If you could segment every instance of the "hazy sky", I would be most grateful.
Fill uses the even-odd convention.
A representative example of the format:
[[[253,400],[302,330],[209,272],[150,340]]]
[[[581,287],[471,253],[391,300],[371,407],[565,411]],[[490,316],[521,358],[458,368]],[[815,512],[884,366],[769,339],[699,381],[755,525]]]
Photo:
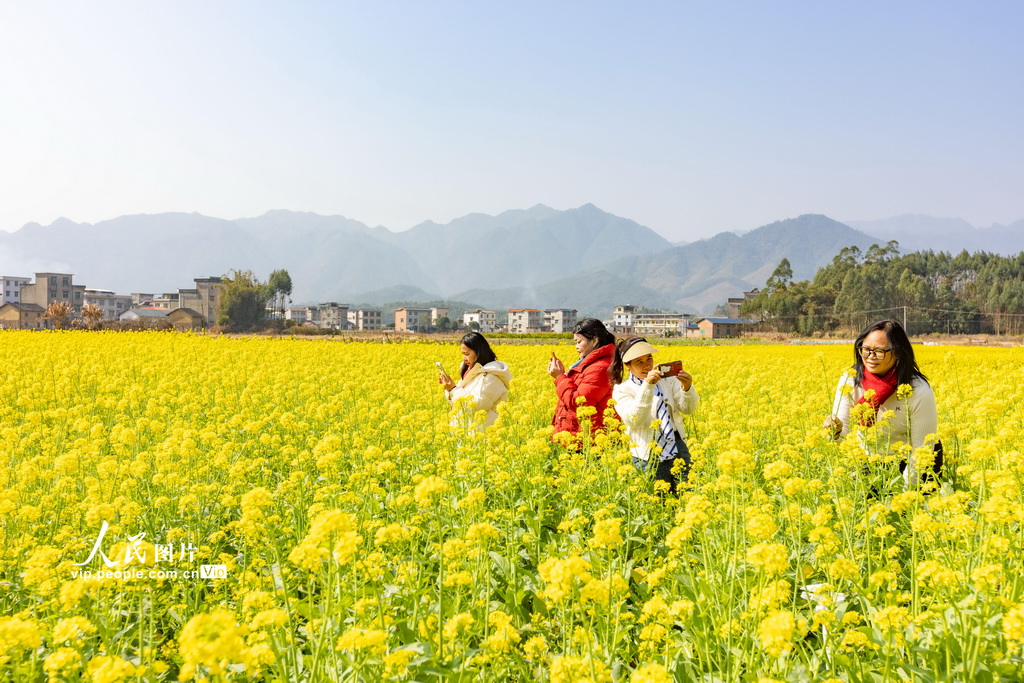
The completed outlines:
[[[275,208],[336,214],[399,231],[427,219],[443,223],[471,212],[493,213],[543,203],[561,210],[587,203],[642,223],[672,240],[691,240],[725,230],[742,230],[805,213],[823,213],[839,220],[873,219],[908,213],[964,218],[978,226],[1024,219],[1024,3],[1014,0],[987,2],[591,2],[264,2],[260,1],[68,2],[0,0],[0,230],[58,218],[90,223],[124,214],[192,211],[223,218],[254,216]]]

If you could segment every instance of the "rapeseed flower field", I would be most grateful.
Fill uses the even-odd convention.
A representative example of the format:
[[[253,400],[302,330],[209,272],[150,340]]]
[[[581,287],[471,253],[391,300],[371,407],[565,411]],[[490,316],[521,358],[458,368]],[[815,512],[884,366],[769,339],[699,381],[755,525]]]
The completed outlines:
[[[454,371],[459,355],[455,346],[196,337],[174,333],[0,333],[0,605],[0,677],[10,681],[249,680],[288,681],[756,681],[1021,680],[1024,676],[1024,575],[1021,436],[1024,430],[1024,353],[1019,349],[920,348],[918,359],[936,392],[947,471],[938,486],[906,491],[894,455],[874,444],[875,425],[832,443],[821,428],[838,376],[852,361],[849,347],[738,346],[678,347],[661,355],[682,359],[703,399],[687,428],[694,460],[690,483],[679,498],[664,497],[634,469],[621,433],[600,434],[576,453],[549,441],[554,394],[544,366],[552,349],[569,360],[571,346],[495,346],[515,377],[497,425],[485,432],[454,430],[436,379],[435,360]]]

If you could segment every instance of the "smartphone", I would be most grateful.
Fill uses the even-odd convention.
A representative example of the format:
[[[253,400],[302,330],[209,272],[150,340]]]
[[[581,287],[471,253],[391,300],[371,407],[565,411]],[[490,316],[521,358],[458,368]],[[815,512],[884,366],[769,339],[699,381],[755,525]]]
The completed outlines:
[[[443,366],[440,362],[435,362],[435,364],[440,372],[443,373],[445,372]]]
[[[678,376],[682,369],[681,361],[674,361],[664,364],[659,364],[657,367],[659,373],[664,377],[671,377]]]

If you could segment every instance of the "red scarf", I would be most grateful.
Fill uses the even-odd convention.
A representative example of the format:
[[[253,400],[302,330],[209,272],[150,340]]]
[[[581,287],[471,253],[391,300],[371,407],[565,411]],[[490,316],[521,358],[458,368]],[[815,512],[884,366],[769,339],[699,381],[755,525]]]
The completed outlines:
[[[864,391],[874,390],[874,394],[870,399],[865,395],[858,400],[856,404],[870,403],[873,409],[873,413],[865,418],[863,424],[869,426],[873,424],[878,410],[897,390],[898,379],[896,365],[884,375],[879,376],[865,370],[861,384]]]

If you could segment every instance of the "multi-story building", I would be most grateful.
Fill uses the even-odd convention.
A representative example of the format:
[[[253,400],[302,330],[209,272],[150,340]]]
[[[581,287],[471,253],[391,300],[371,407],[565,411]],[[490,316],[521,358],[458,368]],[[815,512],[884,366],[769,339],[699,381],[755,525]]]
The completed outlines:
[[[382,326],[382,313],[380,310],[368,309],[350,309],[347,315],[350,327],[357,330],[379,330]]]
[[[293,307],[285,309],[284,314],[285,319],[300,324],[304,324],[308,322],[313,322],[314,315],[312,309],[308,307]]]
[[[542,312],[538,309],[508,309],[508,332],[515,333],[541,332],[544,324],[544,317]]]
[[[692,314],[674,313],[635,313],[633,320],[633,332],[637,334],[660,335],[667,335],[667,336],[684,334],[687,325],[692,318]]]
[[[756,298],[760,291],[756,288],[752,290],[743,292],[743,297],[731,297],[727,299],[727,311],[730,318],[738,318],[741,313],[741,306],[747,301]]]
[[[571,332],[575,326],[577,321],[577,309],[548,309],[544,311],[544,325],[550,332],[562,333]]]
[[[21,303],[21,287],[30,283],[32,278],[17,276],[0,276],[0,281],[3,287],[1,292],[0,305],[8,303]]]
[[[447,317],[449,313],[449,308],[445,307],[433,307],[430,309],[431,313],[431,324],[436,326],[441,318]]]
[[[142,296],[148,296],[148,299],[142,299],[137,302],[133,301],[134,306],[140,306],[162,308],[169,310],[173,310],[180,307],[180,292],[172,292],[155,295],[139,295]]]
[[[133,303],[131,295],[119,295],[109,290],[86,289],[84,293],[84,305],[94,304],[100,308],[103,312],[103,319],[112,321],[119,320],[122,313],[132,308]]]
[[[320,305],[319,325],[323,327],[338,330],[348,329],[350,327],[349,320],[349,306],[346,304],[339,304],[335,302],[325,302]]]
[[[424,331],[431,326],[432,317],[434,309],[428,308],[411,308],[403,307],[395,310],[395,332],[407,332]]]
[[[217,315],[219,301],[224,289],[222,278],[218,277],[194,278],[196,287],[192,289],[179,289],[177,305],[173,307],[188,308],[201,314],[209,325],[215,324]]]
[[[21,302],[35,304],[46,310],[52,303],[59,302],[67,303],[71,308],[73,316],[81,316],[84,299],[85,286],[73,284],[73,274],[44,272],[35,274],[35,283],[21,284],[20,291]]]
[[[613,316],[613,331],[623,333],[633,333],[634,319],[636,312],[636,306],[632,305],[618,305],[614,307]]]
[[[471,323],[476,323],[478,331],[485,334],[495,331],[496,327],[496,315],[494,311],[478,309],[478,310],[465,312],[463,316],[463,326],[472,327]]]

